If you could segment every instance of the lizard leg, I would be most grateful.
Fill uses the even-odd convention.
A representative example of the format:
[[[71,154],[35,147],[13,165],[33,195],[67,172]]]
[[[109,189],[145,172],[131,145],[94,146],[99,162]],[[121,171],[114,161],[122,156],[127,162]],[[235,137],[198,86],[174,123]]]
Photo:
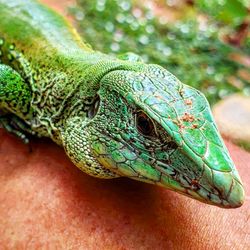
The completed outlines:
[[[30,105],[32,97],[32,93],[29,86],[22,78],[19,74],[8,65],[0,64],[0,109],[6,111],[13,113],[22,119],[26,119],[30,114],[31,110]]]
[[[24,132],[28,132],[34,134],[25,122],[25,118],[27,120],[31,113],[30,105],[32,96],[29,86],[22,78],[17,72],[10,67],[6,65],[0,64],[0,117],[0,126],[4,128],[8,131],[14,134],[20,138],[26,143],[28,142],[27,137]]]
[[[5,114],[7,115],[0,116],[0,128],[4,128],[4,129],[12,134],[16,135],[19,138],[26,144],[29,143],[29,140],[25,132],[23,132],[29,130],[29,128],[24,126],[27,126],[21,119],[14,115],[10,114]]]

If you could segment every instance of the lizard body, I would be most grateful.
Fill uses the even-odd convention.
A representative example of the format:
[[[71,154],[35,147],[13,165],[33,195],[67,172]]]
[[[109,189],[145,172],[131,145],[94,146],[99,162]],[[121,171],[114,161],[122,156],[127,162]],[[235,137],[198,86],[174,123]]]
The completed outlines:
[[[117,58],[92,50],[90,46],[83,42],[73,28],[61,17],[46,7],[35,1],[7,0],[0,0],[0,121],[3,127],[27,141],[26,133],[48,137],[64,148],[71,161],[84,172],[99,178],[114,178],[123,176],[142,181],[163,186],[204,202],[227,208],[243,205],[244,192],[240,178],[214,122],[208,103],[203,95],[199,91],[181,83],[178,79],[165,69],[157,65],[143,63],[138,57],[130,54]]]

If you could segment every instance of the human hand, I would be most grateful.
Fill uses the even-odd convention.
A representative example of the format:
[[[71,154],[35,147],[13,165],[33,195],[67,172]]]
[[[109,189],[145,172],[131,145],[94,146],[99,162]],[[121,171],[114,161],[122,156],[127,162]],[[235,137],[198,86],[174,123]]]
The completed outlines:
[[[124,178],[109,180],[96,179],[83,173],[74,166],[67,158],[64,151],[48,140],[35,140],[31,142],[32,152],[30,152],[29,145],[25,145],[20,141],[0,129],[0,246],[4,249],[108,249],[250,249],[250,202],[249,198],[250,186],[250,154],[228,142],[227,146],[243,180],[246,193],[246,200],[242,207],[235,209],[224,209],[204,204],[163,188],[138,182]]]

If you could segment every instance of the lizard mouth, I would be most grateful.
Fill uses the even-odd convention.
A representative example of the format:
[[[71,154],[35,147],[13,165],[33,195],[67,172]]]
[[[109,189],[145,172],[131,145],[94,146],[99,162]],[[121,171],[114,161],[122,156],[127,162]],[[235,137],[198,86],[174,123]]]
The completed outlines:
[[[216,178],[220,178],[215,175],[222,175],[220,172],[216,173],[208,167],[209,166],[204,165],[204,170],[199,178],[191,180],[188,176],[174,171],[175,176],[178,176],[176,181],[173,181],[173,176],[162,175],[159,183],[156,184],[163,186],[183,194],[187,196],[191,197],[203,202],[225,208],[235,208],[239,207],[243,204],[244,200],[244,190],[242,185],[231,173],[225,174],[224,178],[227,182],[224,180],[216,186]],[[211,176],[212,180],[207,176]],[[208,179],[210,180],[208,184]]]
[[[153,180],[149,178],[145,178],[145,176],[133,177],[131,178],[133,179],[146,182],[164,187],[200,201],[211,205],[215,205],[224,208],[235,208],[239,207],[243,204],[244,200],[244,190],[241,182],[230,173],[224,173],[224,180],[222,176],[222,173],[213,171],[206,165],[203,166],[204,169],[199,177],[195,179],[191,179],[187,174],[179,172],[168,165],[163,170],[164,162],[157,160],[153,166],[156,169],[161,173],[159,180]],[[220,178],[221,176],[222,182],[220,183],[216,183],[216,179]]]

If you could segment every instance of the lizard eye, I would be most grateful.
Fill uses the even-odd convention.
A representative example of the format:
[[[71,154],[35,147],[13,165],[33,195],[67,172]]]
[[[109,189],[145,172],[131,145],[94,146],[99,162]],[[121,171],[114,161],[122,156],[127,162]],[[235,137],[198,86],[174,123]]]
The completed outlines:
[[[145,112],[140,111],[136,114],[136,124],[138,131],[142,134],[146,136],[150,136],[154,134],[154,125],[150,118],[144,113]]]
[[[98,111],[100,103],[100,97],[98,96],[96,96],[89,104],[87,112],[87,117],[91,119],[95,116]]]

